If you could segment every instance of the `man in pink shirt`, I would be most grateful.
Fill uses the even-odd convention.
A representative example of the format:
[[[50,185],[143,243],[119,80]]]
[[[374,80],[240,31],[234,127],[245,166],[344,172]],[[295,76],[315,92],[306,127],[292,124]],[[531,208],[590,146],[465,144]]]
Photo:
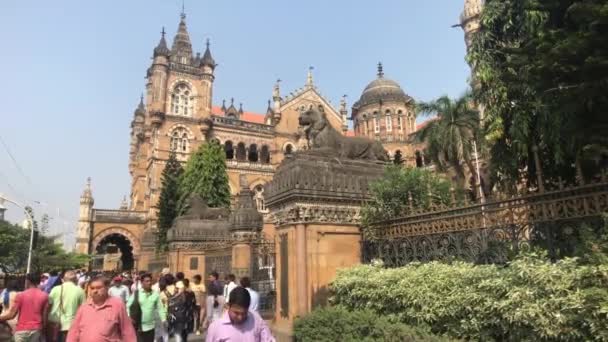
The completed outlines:
[[[15,342],[36,342],[40,341],[42,328],[46,325],[48,302],[48,295],[43,291],[38,288],[40,281],[40,275],[31,273],[26,275],[26,290],[20,293],[16,296],[14,305],[10,307],[8,311],[0,316],[0,322],[12,319],[19,313],[16,327],[14,337]]]
[[[68,333],[67,342],[136,342],[137,340],[134,328],[127,314],[124,303],[118,298],[108,296],[109,279],[102,277],[97,277],[90,282],[89,289],[90,298],[79,309]]]
[[[228,341],[251,342],[276,342],[265,322],[257,313],[248,311],[251,299],[248,290],[240,286],[233,289],[229,295],[228,308],[222,317],[212,322],[208,329],[206,342],[221,342]]]

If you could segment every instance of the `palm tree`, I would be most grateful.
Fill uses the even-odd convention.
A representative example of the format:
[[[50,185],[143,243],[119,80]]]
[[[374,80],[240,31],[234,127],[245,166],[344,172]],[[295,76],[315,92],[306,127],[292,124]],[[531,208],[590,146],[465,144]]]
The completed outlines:
[[[471,175],[476,176],[473,160],[473,142],[477,137],[480,130],[479,112],[472,104],[471,92],[467,92],[455,100],[444,96],[430,102],[424,102],[418,103],[417,108],[418,113],[423,116],[437,115],[434,119],[429,120],[425,126],[415,133],[415,141],[426,143],[426,155],[433,161],[439,171],[445,172],[450,169],[454,172],[457,184],[463,188],[466,182],[465,173],[465,167],[467,167]]]

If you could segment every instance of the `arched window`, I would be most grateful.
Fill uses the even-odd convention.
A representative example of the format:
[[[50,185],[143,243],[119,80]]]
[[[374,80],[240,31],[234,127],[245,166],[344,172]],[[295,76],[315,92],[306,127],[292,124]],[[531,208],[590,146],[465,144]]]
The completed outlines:
[[[380,131],[380,119],[377,112],[374,112],[374,131],[375,133],[379,133]]]
[[[290,155],[292,154],[294,149],[293,150],[293,145],[291,144],[287,144],[285,147],[285,149],[284,154],[286,155]]]
[[[269,164],[270,162],[270,154],[269,149],[267,145],[263,145],[260,152],[260,160],[262,163]]]
[[[256,205],[257,210],[260,212],[266,212],[266,210],[263,192],[264,192],[264,189],[262,185],[257,185],[254,189],[254,198]]]
[[[171,96],[171,113],[175,115],[191,116],[193,112],[193,97],[190,90],[189,86],[183,83],[180,83],[175,87]]]
[[[249,148],[248,159],[251,162],[257,162],[258,160],[258,156],[257,145],[255,144],[251,144]]]
[[[185,128],[179,127],[172,132],[170,142],[170,150],[177,152],[188,152],[189,143],[188,134]]]
[[[386,111],[386,116],[385,120],[386,128],[387,132],[392,132],[392,119],[391,114],[389,110]]]
[[[233,145],[231,141],[226,141],[225,144],[224,148],[226,155],[226,159],[228,160],[232,160],[234,157],[234,152]]]
[[[397,120],[398,126],[398,128],[399,132],[403,132],[403,114],[401,110],[399,110],[397,114],[398,116],[397,115],[398,122]]]
[[[245,161],[247,157],[246,152],[245,144],[241,142],[239,143],[238,143],[236,151],[236,157],[237,161]]]

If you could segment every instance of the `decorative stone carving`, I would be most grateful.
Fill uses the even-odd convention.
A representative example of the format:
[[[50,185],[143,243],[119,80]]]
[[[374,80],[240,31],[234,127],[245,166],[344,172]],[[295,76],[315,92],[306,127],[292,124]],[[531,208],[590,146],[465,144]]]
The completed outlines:
[[[344,136],[335,130],[328,122],[322,105],[315,106],[311,105],[305,110],[301,111],[299,118],[299,124],[302,127],[309,144],[309,151],[303,153],[312,153],[322,155],[330,155],[350,159],[362,159],[366,160],[389,161],[388,155],[380,143],[361,137],[348,137]]]

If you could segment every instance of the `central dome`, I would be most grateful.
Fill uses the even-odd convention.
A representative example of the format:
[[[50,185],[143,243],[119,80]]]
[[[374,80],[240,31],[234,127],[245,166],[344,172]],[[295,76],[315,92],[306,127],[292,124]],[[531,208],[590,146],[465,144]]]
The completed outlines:
[[[382,64],[379,63],[378,68],[378,78],[369,83],[364,90],[360,98],[352,107],[360,108],[369,104],[377,103],[385,101],[400,101],[407,102],[411,101],[411,97],[404,92],[398,83],[390,79],[384,77],[384,74],[382,70]]]

